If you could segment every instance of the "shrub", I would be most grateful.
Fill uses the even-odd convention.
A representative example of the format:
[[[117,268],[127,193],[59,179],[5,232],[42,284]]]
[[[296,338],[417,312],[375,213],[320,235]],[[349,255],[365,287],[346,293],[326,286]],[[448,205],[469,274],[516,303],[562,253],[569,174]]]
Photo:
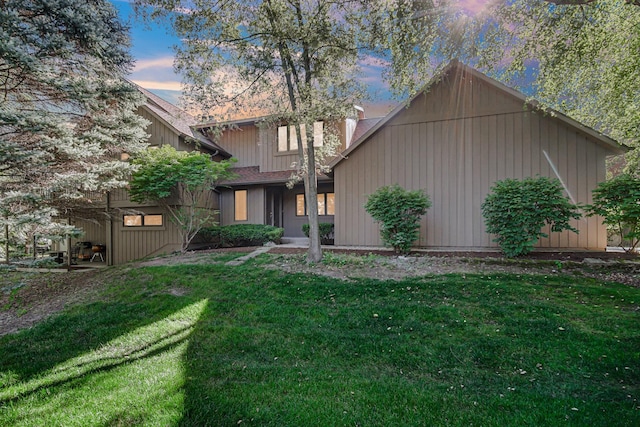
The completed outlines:
[[[237,224],[235,225],[206,227],[200,231],[199,236],[203,241],[217,244],[218,246],[227,247],[259,246],[269,242],[279,243],[284,233],[284,229],[268,225],[258,224]]]
[[[511,257],[519,256],[531,252],[535,243],[542,237],[549,237],[541,230],[547,224],[551,225],[551,231],[558,232],[565,230],[579,232],[568,223],[572,219],[578,219],[582,216],[577,212],[578,208],[563,195],[560,181],[544,177],[535,177],[522,180],[508,179],[496,182],[481,207],[486,226],[487,232],[498,235],[494,241],[498,243],[506,256]]]
[[[640,241],[640,179],[624,174],[599,184],[593,192],[593,203],[586,207],[589,216],[598,215],[603,216],[603,221],[613,233],[619,236],[622,242],[627,240],[628,246],[624,251],[633,252]]]
[[[333,243],[333,239],[334,223],[319,223],[319,233],[322,244],[329,244]],[[306,237],[309,237],[309,233],[310,227],[308,223],[302,224],[302,230]]]
[[[374,220],[380,223],[381,237],[385,245],[393,247],[396,253],[408,253],[413,243],[419,236],[420,219],[431,205],[429,197],[423,190],[408,191],[397,185],[380,187],[376,192],[370,195],[365,205],[365,210],[372,216]]]

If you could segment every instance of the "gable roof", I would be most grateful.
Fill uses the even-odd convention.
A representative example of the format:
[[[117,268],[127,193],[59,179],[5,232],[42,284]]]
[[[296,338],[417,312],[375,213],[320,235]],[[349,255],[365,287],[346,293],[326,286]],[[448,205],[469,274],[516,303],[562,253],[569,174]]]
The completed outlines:
[[[187,138],[196,140],[198,144],[211,151],[218,152],[222,157],[230,158],[231,154],[202,134],[196,127],[197,121],[193,116],[149,91],[130,81],[146,98],[146,102],[142,107],[177,134]]]
[[[370,137],[404,110],[415,100],[433,86],[455,71],[462,71],[471,74],[472,77],[484,82],[490,86],[515,98],[534,110],[542,111],[571,127],[593,138],[598,143],[616,154],[621,154],[628,151],[628,147],[620,144],[611,138],[593,129],[586,126],[558,111],[543,107],[539,102],[529,99],[523,94],[476,70],[454,59],[439,73],[435,76],[411,99],[399,105],[383,118],[363,132],[353,141],[351,145],[328,165],[332,169],[347,157]]]

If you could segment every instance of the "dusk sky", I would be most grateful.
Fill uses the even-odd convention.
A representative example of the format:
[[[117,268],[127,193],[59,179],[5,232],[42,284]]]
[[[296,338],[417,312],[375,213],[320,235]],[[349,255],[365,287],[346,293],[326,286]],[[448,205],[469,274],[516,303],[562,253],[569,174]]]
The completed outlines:
[[[126,0],[110,0],[118,10],[122,20],[131,26],[132,52],[136,64],[130,78],[134,82],[173,103],[177,103],[180,92],[180,77],[173,72],[173,59],[174,55],[172,47],[179,40],[173,36],[169,35],[167,30],[154,24],[144,24],[134,14],[131,2]],[[390,104],[389,96],[380,81],[379,75],[380,69],[373,64],[365,69],[367,81],[371,84],[372,90],[379,90],[376,98],[381,100],[381,105],[372,105],[373,113],[384,113]],[[461,8],[470,14],[475,13],[482,9],[487,0],[462,0],[458,2]]]

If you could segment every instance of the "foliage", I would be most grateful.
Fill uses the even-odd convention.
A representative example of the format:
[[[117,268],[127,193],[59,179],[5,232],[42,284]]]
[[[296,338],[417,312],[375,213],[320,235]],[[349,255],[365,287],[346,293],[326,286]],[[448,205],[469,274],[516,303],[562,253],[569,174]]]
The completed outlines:
[[[131,68],[132,60],[127,50],[129,45],[128,28],[119,21],[116,10],[108,0],[85,1],[77,0],[4,0],[0,9],[0,183],[0,199],[12,192],[23,193],[26,198],[39,200],[29,208],[38,222],[49,221],[54,213],[67,216],[90,200],[89,192],[99,192],[125,186],[132,168],[130,164],[119,161],[119,154],[125,152],[134,154],[145,147],[147,121],[134,113],[143,100],[135,87],[122,79]]]
[[[333,239],[334,223],[319,223],[319,233],[321,241],[325,244]],[[309,233],[310,227],[308,223],[302,224],[302,230],[305,236],[309,238]]]
[[[640,242],[640,179],[628,174],[624,174],[600,183],[593,193],[593,203],[587,207],[588,215],[599,215],[603,217],[603,222],[609,226],[621,239],[621,243],[627,239],[630,243],[625,250],[632,253]]]
[[[447,33],[444,23],[451,12],[447,2],[426,2],[375,0],[371,1],[331,0],[257,0],[237,2],[174,0],[137,0],[138,10],[154,20],[167,20],[182,43],[177,49],[175,68],[183,74],[186,97],[194,107],[204,109],[204,115],[246,115],[248,111],[269,113],[271,124],[284,123],[295,126],[298,145],[298,160],[295,165],[295,178],[304,181],[305,198],[311,207],[317,203],[317,174],[326,169],[325,165],[336,153],[339,144],[337,127],[326,126],[324,147],[320,150],[313,148],[312,125],[315,121],[333,122],[353,115],[353,104],[367,97],[360,75],[367,67],[382,67],[388,58],[392,64],[387,75],[393,80],[392,87],[404,93],[414,77],[427,78],[435,66],[430,54],[440,42],[439,35]],[[322,256],[319,236],[317,211],[309,210],[310,234],[308,261],[319,262]],[[305,125],[307,137],[303,148],[301,125]]]
[[[369,196],[365,205],[365,209],[375,220],[381,224],[381,237],[385,245],[393,247],[396,253],[408,253],[413,243],[419,237],[420,219],[431,205],[429,196],[422,190],[408,191],[397,185],[381,187]]]
[[[169,145],[165,145],[155,150],[148,150],[132,160],[133,164],[138,167],[130,183],[129,192],[132,200],[136,202],[152,201],[167,209],[173,222],[177,225],[181,233],[182,241],[182,252],[186,251],[191,241],[202,227],[213,224],[216,213],[212,208],[214,197],[213,190],[217,181],[233,175],[229,170],[231,165],[229,161],[216,162],[211,159],[209,155],[197,152],[179,151]]]
[[[201,230],[200,234],[203,240],[214,243],[220,246],[225,247],[260,246],[268,242],[279,243],[284,233],[284,229],[269,225],[257,224],[234,224],[235,225],[205,227]]]
[[[83,292],[61,312],[24,330],[0,337],[0,425],[95,425],[97,417],[113,425],[210,425],[236,425],[287,426],[350,425],[376,426],[559,425],[640,425],[640,415],[633,400],[640,392],[640,378],[637,372],[639,325],[637,307],[640,289],[581,277],[509,274],[436,276],[397,280],[360,279],[354,282],[309,274],[292,274],[271,268],[273,257],[265,256],[265,269],[248,264],[237,267],[209,263],[131,268],[111,268],[94,273],[89,281],[91,292]],[[0,279],[0,288],[12,287],[5,281],[9,275],[26,284],[13,292],[12,308],[29,307],[23,296],[33,289],[33,276],[9,272]]]
[[[632,147],[640,146],[640,81],[637,77],[637,71],[640,67],[640,7],[627,0],[571,1],[556,1],[552,3],[542,0],[516,0],[490,3],[480,21],[477,33],[483,42],[476,43],[477,37],[470,38],[474,43],[470,48],[479,58],[480,64],[510,79],[511,83],[525,85],[526,92],[547,106],[559,110],[584,124],[600,131]],[[628,154],[630,170],[640,167],[638,149]]]
[[[578,219],[582,216],[564,194],[559,180],[544,177],[519,179],[506,179],[495,183],[481,206],[487,232],[498,235],[494,241],[498,243],[507,257],[513,257],[526,254],[532,251],[534,244],[542,237],[549,237],[541,230],[546,224],[550,224],[552,232],[559,232],[565,230],[578,231],[568,223],[572,219]]]

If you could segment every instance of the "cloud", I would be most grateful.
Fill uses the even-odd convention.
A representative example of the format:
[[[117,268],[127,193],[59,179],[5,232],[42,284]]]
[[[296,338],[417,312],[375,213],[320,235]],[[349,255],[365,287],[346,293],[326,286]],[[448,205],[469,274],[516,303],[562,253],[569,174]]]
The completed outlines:
[[[149,69],[168,68],[173,70],[174,57],[170,56],[165,56],[165,57],[137,60],[133,71],[134,73]]]
[[[181,91],[181,82],[177,81],[161,81],[145,80],[141,80],[134,78],[130,79],[135,83],[142,87],[146,89],[171,90],[176,91]]]

